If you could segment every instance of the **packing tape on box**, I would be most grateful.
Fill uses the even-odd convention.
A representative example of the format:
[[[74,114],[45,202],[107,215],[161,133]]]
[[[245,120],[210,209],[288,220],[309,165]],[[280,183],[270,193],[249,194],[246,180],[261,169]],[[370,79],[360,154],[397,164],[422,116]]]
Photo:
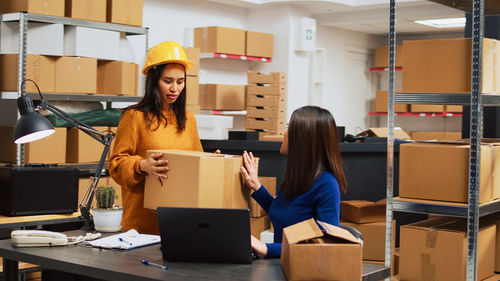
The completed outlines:
[[[426,247],[429,248],[435,248],[437,236],[437,231],[433,229],[429,229],[427,232],[426,239]]]
[[[426,280],[430,281],[435,280],[435,267],[436,266],[431,263],[431,258],[430,254],[421,254],[421,276],[422,280]]]

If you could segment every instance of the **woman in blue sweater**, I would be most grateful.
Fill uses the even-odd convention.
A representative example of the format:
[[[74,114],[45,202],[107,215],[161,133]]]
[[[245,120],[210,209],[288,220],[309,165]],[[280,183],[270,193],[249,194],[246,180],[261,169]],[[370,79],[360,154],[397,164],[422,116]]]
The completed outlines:
[[[257,162],[252,153],[243,152],[244,165],[241,170],[247,186],[254,190],[252,196],[269,215],[274,228],[274,243],[264,243],[252,236],[252,247],[258,254],[267,258],[278,258],[281,254],[282,230],[286,227],[311,218],[335,225],[339,225],[340,213],[340,193],[346,193],[346,182],[342,166],[338,143],[337,127],[334,118],[328,110],[314,106],[305,106],[294,111],[291,117],[288,129],[285,133],[280,151],[283,155],[288,153],[285,177],[275,198],[259,182],[257,170]]]

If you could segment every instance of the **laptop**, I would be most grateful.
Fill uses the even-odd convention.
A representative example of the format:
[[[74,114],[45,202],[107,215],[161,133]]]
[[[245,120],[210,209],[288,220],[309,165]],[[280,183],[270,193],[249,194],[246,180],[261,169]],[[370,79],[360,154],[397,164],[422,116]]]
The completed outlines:
[[[218,209],[196,208],[162,207],[157,208],[161,241],[161,247],[163,259],[173,261],[206,262],[252,263],[254,256],[252,252],[250,236],[250,217],[248,209]]]

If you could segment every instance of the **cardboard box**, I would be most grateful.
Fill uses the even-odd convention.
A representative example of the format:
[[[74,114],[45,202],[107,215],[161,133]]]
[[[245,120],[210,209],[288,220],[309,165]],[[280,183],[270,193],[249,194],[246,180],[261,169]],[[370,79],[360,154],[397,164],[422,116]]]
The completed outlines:
[[[199,89],[200,93],[199,100],[201,109],[218,110],[245,110],[245,85],[234,85],[212,84],[203,84],[203,86],[200,85]]]
[[[97,94],[110,95],[138,96],[138,65],[133,63],[118,61],[98,61],[97,68]]]
[[[199,80],[197,76],[186,76],[186,104],[189,105],[199,105]]]
[[[67,133],[66,158],[66,162],[71,163],[81,163],[98,162],[100,159],[105,146],[79,129],[75,128],[68,128]],[[108,127],[92,127],[95,129],[102,132],[108,130]]]
[[[259,140],[262,141],[277,141],[282,142],[284,137],[281,133],[281,135],[262,134],[260,131],[259,133]]]
[[[463,106],[459,105],[445,105],[445,110],[446,112],[457,113],[462,113],[463,111]],[[498,89],[500,90],[500,86]]]
[[[107,0],[66,0],[65,7],[65,16],[70,17],[76,19],[88,20],[93,21],[106,22],[106,10]],[[93,42],[99,42],[98,40]],[[105,46],[104,44],[100,46]]]
[[[194,61],[194,65],[186,72],[186,75],[191,76],[198,76],[199,72],[200,58],[200,48],[184,47],[185,52],[188,60]]]
[[[278,95],[280,96],[272,95],[265,95],[249,94],[247,93],[246,101],[246,105],[249,106],[269,106],[282,107],[280,108],[286,107],[286,95]]]
[[[358,134],[358,136],[373,137],[387,137],[388,135],[388,128],[384,127],[379,127],[381,128],[370,128],[367,130],[363,132]],[[410,137],[405,131],[398,127],[395,127],[393,133],[394,133],[394,137],[397,138],[405,140],[410,139]]]
[[[107,0],[107,14],[106,18],[107,22],[128,25],[137,26],[141,27],[143,19],[143,0]]]
[[[361,224],[341,221],[340,224],[350,226],[358,230],[362,234],[363,240],[363,260],[378,261],[385,261],[385,242],[386,222],[384,221],[382,222],[361,223]],[[395,221],[393,221],[392,228],[392,249],[395,249],[395,240],[396,226]]]
[[[194,29],[194,47],[199,48],[202,53],[221,53],[239,55],[245,55],[245,30],[225,27],[213,26],[207,27],[199,27]]]
[[[64,56],[76,56],[96,58],[107,60],[118,60],[120,52],[120,32],[91,28],[76,26],[65,26],[64,51]],[[99,48],[96,48],[96,42],[99,42]]]
[[[50,93],[54,92],[55,88],[55,58],[47,56],[33,55],[28,54],[26,57],[26,77],[36,82],[41,92]],[[19,54],[5,54],[0,56],[0,91],[18,91],[18,74]],[[26,92],[37,92],[36,86],[30,82],[25,83],[26,88]]]
[[[27,54],[35,54],[44,55],[61,56],[63,55],[64,41],[64,25],[62,24],[39,23],[28,21],[27,40],[27,44],[26,48]],[[19,22],[0,22],[0,54],[19,54]]]
[[[25,12],[39,14],[54,16],[64,17],[65,9],[65,0],[2,0],[2,5],[0,5],[0,14],[21,12]]]
[[[146,176],[144,202],[144,208],[152,209],[156,210],[158,206],[181,207],[218,208],[226,208],[247,209],[249,205],[249,188],[246,187],[240,174],[240,168],[242,165],[242,157],[238,156],[190,151],[170,150],[148,150],[148,155],[152,153],[159,152],[163,153],[163,159],[168,159],[170,171],[167,179],[163,179],[161,184],[157,177]]]
[[[399,276],[401,280],[438,280],[449,281],[465,280],[467,243],[467,224],[465,220],[441,217],[426,220],[407,225],[401,226],[400,243],[400,261]],[[478,254],[477,269],[477,280],[482,280],[494,274],[494,257],[496,225],[481,223],[479,229],[477,247]]]
[[[351,233],[344,229],[322,222],[318,222],[325,230],[323,233],[313,218],[305,221],[289,226],[283,229],[283,238],[281,258],[281,266],[288,280],[361,280],[362,276],[362,247],[359,242]]]
[[[200,114],[200,106],[198,105],[186,105],[186,110],[196,115],[199,114]]]
[[[80,94],[91,93],[95,94],[97,87],[97,60],[93,58],[71,57],[61,57],[56,59],[55,70],[56,68],[55,83],[55,93],[71,93]]]
[[[384,68],[389,66],[389,50],[388,46],[377,46],[375,52],[375,62],[374,67],[384,67]],[[395,61],[395,66],[402,67],[403,65],[403,46],[399,45],[400,46],[396,46]]]
[[[405,198],[423,199],[468,203],[469,163],[469,155],[470,145],[462,143],[452,144],[411,143],[400,145],[399,190],[399,196]],[[482,203],[488,202],[495,198],[500,197],[500,177],[493,177],[500,172],[500,165],[495,164],[500,158],[500,149],[498,145],[482,143],[481,149],[479,202]]]
[[[246,31],[246,48],[245,55],[248,56],[271,58],[273,57],[274,43],[274,35],[269,33],[265,33],[249,31]]]
[[[246,128],[249,129],[262,130],[280,132],[284,132],[286,129],[286,123],[283,118],[247,118],[246,121]]]
[[[258,107],[252,106],[248,106],[247,109],[247,117],[264,118],[278,118],[285,119],[286,112],[286,108],[282,107],[274,107],[262,106]]]
[[[435,105],[417,104],[411,104],[410,107],[410,111],[416,113],[427,113],[440,112],[444,112],[445,110],[445,105]]]
[[[270,221],[269,216],[265,215],[267,216],[257,217],[251,217],[250,220],[250,227],[251,233],[254,237],[259,238],[261,233],[264,231],[269,229],[271,224],[270,225]]]
[[[403,92],[416,92],[437,93],[450,92],[454,93],[465,92],[470,92],[471,88],[471,68],[472,40],[469,38],[460,38],[458,39],[423,40],[403,41],[403,45],[404,51],[403,55],[404,67],[402,85]],[[497,41],[493,39],[489,39],[485,38],[483,42],[483,54],[482,85],[484,93],[496,93],[496,79]]]
[[[462,134],[460,133],[462,132],[412,132],[412,139],[417,141],[422,140],[457,140],[461,139]]]
[[[248,70],[247,77],[248,84],[255,84],[259,83],[264,84],[280,84],[286,85],[287,79],[287,77],[286,72],[272,72],[269,74],[264,74],[259,72],[249,71]]]
[[[500,213],[494,213],[480,219],[484,220],[496,225],[497,231],[495,238],[495,264],[494,268],[495,272],[500,272],[500,232],[498,231],[500,227]],[[500,280],[500,279],[496,279],[497,281]]]
[[[266,216],[267,212],[263,210],[261,206],[259,205],[255,199],[251,198],[250,197],[249,205],[250,213],[250,217],[254,218]],[[272,196],[276,196],[276,177],[259,177],[260,182],[267,190]]]
[[[375,112],[388,112],[388,91],[376,91],[375,106]],[[407,104],[400,104],[395,103],[394,106],[394,112],[408,112],[409,110],[409,105]]]
[[[341,201],[341,219],[347,221],[357,223],[382,222],[386,220],[386,207],[385,198],[376,202],[374,202],[363,200],[355,200]]]
[[[258,85],[254,85],[248,84],[247,89],[248,94],[257,95],[286,95],[286,85],[278,84]]]
[[[66,128],[55,128],[55,132],[51,135],[43,139],[25,144],[24,149],[25,158],[24,159],[25,163],[41,163],[45,164],[64,163],[66,162]],[[1,142],[2,149],[0,151],[0,162],[16,163],[16,153],[17,149],[14,140],[14,133],[15,127],[11,126],[0,126],[0,135],[2,135]]]

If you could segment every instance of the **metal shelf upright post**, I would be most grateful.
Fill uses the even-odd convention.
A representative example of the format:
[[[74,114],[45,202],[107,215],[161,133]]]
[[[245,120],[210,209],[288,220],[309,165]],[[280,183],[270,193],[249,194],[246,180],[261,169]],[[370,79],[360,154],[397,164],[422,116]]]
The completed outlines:
[[[450,93],[446,94],[415,94],[395,95],[393,91],[395,44],[395,0],[390,0],[389,59],[390,63],[389,74],[388,129],[387,186],[387,210],[386,233],[386,266],[390,266],[392,252],[390,240],[392,232],[392,211],[415,212],[441,214],[465,217],[467,221],[466,280],[471,281],[477,280],[477,245],[479,220],[480,216],[500,210],[498,202],[493,202],[484,206],[479,207],[480,155],[482,128],[482,115],[483,97],[487,104],[500,104],[498,97],[482,94],[482,59],[484,27],[484,0],[472,0],[472,65],[471,76],[472,80],[470,98],[465,94]],[[394,102],[447,104],[470,104],[471,108],[470,127],[471,136],[469,162],[469,186],[467,207],[461,207],[435,204],[417,203],[408,203],[397,200],[397,204],[393,205],[393,149],[394,137],[393,133],[394,125]],[[467,7],[462,6],[458,7],[456,1],[432,0],[439,3],[469,11]],[[493,6],[492,11],[496,11]]]

